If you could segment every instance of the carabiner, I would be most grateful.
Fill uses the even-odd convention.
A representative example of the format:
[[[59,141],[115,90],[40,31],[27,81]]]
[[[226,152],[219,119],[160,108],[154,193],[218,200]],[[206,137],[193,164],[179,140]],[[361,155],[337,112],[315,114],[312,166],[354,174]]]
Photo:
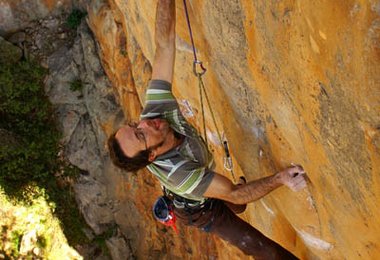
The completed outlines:
[[[202,61],[196,60],[194,60],[193,65],[193,72],[195,75],[195,76],[199,77],[197,76],[202,76],[207,70],[203,65]],[[201,72],[198,72],[197,70],[197,66],[198,64],[201,69]]]
[[[229,171],[232,171],[233,167],[233,164],[232,159],[230,155],[227,141],[225,141],[227,140],[223,141],[224,150],[225,150],[224,164],[224,168]]]

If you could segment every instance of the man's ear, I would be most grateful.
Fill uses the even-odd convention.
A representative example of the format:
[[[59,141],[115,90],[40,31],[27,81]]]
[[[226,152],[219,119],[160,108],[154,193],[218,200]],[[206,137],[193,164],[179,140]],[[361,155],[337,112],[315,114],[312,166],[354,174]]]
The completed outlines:
[[[149,162],[153,162],[156,158],[156,156],[157,156],[155,151],[153,150],[154,151],[150,151],[149,156],[148,158]]]

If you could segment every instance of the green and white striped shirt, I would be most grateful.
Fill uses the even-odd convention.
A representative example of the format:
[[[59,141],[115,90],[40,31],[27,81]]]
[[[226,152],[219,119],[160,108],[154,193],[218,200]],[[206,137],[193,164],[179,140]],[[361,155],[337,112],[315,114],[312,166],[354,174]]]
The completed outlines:
[[[185,136],[183,143],[179,146],[157,157],[147,168],[158,178],[162,185],[169,190],[179,195],[188,199],[200,201],[204,199],[203,195],[210,183],[214,174],[211,169],[213,162],[212,155],[208,150],[203,140],[199,135],[195,128],[188,123],[180,111],[178,104],[172,93],[170,83],[162,80],[151,80],[146,95],[146,101],[144,109],[139,119],[158,118],[166,119],[173,130]]]

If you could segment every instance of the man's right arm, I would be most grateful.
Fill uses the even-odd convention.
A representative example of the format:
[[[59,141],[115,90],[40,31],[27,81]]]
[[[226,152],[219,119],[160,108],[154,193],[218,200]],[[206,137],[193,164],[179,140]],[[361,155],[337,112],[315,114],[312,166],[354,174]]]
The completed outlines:
[[[152,68],[152,79],[164,80],[170,83],[172,82],[174,68],[175,56],[175,39],[176,35],[175,30],[175,22],[176,18],[175,5],[175,0],[158,0],[156,12],[155,39],[156,46],[155,55]]]
[[[175,0],[158,0],[156,11],[155,34],[155,43],[156,45],[155,54],[152,67],[152,77],[147,90],[144,109],[139,119],[144,119],[160,117],[167,111],[175,110],[178,106],[177,102],[172,94],[172,81],[174,68],[175,52]]]
[[[293,166],[273,175],[249,182],[249,183],[241,185],[234,185],[228,178],[216,173],[207,189],[203,195],[205,197],[215,198],[227,201],[236,204],[244,204],[255,201],[261,198],[282,185],[286,185],[294,191],[298,191],[306,186],[306,182],[304,176],[305,172],[301,166]]]

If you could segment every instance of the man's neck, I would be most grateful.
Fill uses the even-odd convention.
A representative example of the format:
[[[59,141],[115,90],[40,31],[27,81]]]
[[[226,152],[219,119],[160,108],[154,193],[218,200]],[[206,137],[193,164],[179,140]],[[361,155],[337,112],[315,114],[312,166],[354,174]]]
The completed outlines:
[[[159,156],[166,153],[171,150],[174,149],[182,144],[185,138],[186,137],[178,133],[174,132],[174,130],[172,130],[168,135],[164,145],[161,147],[159,148],[162,148],[158,151],[157,156]]]

